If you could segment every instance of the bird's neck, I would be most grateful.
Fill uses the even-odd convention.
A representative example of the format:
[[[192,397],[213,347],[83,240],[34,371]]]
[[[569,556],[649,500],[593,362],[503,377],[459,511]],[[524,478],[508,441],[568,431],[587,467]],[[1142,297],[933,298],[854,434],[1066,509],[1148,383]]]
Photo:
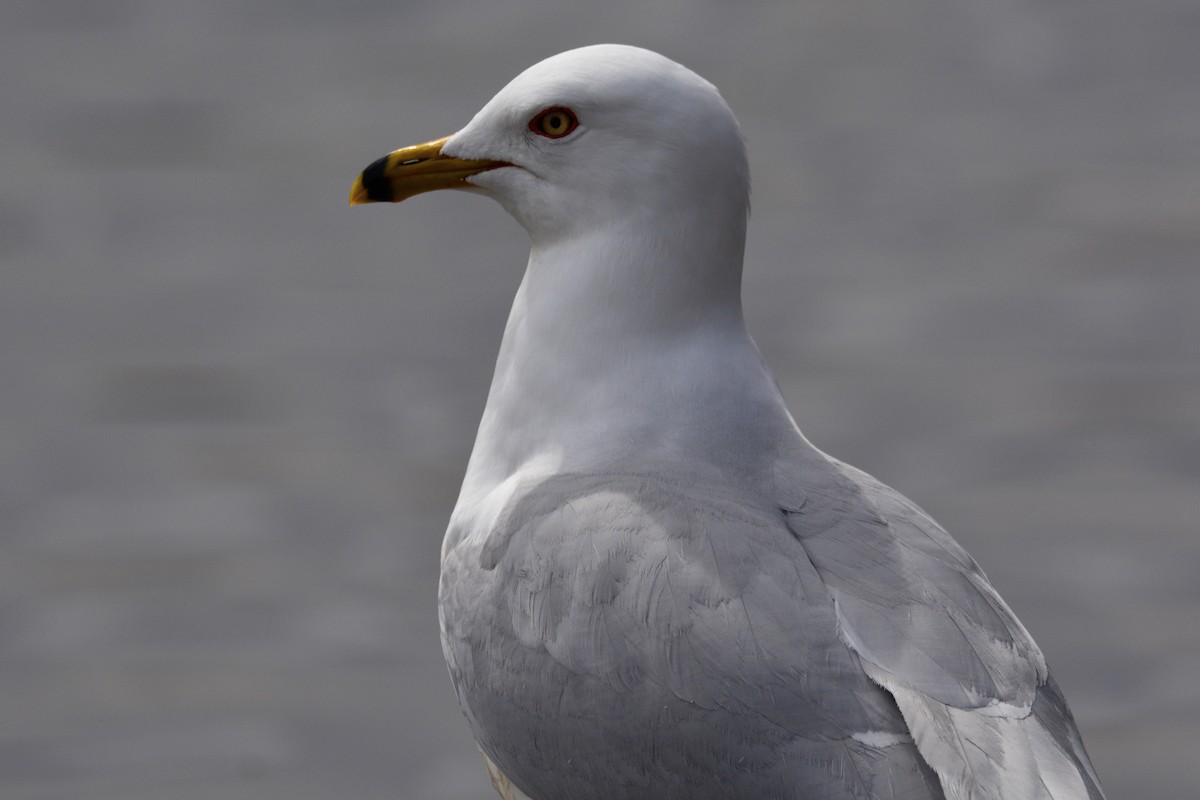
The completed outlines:
[[[535,462],[555,472],[638,467],[624,464],[630,457],[689,463],[726,461],[754,451],[750,439],[776,437],[792,426],[774,382],[745,329],[739,302],[743,232],[726,227],[689,239],[673,236],[669,225],[650,230],[608,230],[596,235],[535,244],[506,328],[488,400],[464,485],[464,496],[483,493]]]

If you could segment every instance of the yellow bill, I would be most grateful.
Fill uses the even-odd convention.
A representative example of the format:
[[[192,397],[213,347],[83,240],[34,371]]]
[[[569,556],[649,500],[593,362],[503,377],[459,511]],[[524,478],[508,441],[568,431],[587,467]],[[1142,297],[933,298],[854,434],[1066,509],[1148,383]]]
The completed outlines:
[[[379,159],[363,170],[351,187],[349,201],[352,206],[374,202],[399,202],[420,193],[441,189],[466,187],[470,185],[466,179],[475,174],[500,167],[511,166],[508,162],[482,159],[467,159],[448,156],[442,153],[442,148],[450,136],[438,140],[399,149]]]

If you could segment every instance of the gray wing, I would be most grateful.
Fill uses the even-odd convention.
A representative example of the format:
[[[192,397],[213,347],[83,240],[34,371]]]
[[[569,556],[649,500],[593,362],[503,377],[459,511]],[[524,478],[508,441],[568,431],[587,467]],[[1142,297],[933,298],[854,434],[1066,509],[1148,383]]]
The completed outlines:
[[[932,519],[903,496],[856,469],[831,461],[833,473],[793,476],[804,484],[808,495],[786,518],[833,598],[841,637],[860,657],[866,674],[893,695],[925,760],[936,770],[948,798],[999,800],[1103,798],[1099,784],[1062,696],[1051,679],[1039,648],[965,551]]]
[[[487,531],[449,531],[440,595],[444,648],[457,693],[482,748],[515,785],[535,800],[669,800],[690,798],[939,800],[938,779],[921,759],[892,697],[863,673],[858,659],[841,640],[829,591],[787,526],[781,509],[761,496],[756,503],[653,475],[560,475],[521,492]]]

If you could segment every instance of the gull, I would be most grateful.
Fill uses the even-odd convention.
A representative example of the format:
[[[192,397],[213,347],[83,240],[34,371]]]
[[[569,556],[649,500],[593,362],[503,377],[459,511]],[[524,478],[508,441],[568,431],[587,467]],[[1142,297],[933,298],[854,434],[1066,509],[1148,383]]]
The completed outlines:
[[[1038,646],[966,551],[915,503],[870,476],[820,451],[801,434],[744,324],[739,293],[750,195],[748,161],[739,124],[713,84],[651,50],[599,44],[552,56],[515,77],[462,129],[449,137],[394,151],[366,168],[352,186],[351,204],[394,201],[439,188],[467,189],[494,198],[527,230],[532,242],[528,265],[508,318],[485,411],[441,552],[439,611],[443,650],[458,700],[483,754],[493,785],[505,800],[811,799],[1094,800],[1104,797],[1071,714]]]

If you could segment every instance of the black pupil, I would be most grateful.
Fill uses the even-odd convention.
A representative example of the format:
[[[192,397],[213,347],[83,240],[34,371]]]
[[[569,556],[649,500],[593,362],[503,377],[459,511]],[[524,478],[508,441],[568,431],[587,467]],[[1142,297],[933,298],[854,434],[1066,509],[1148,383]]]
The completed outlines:
[[[562,118],[557,114],[553,114],[548,119],[548,127],[552,130],[556,130],[562,127]]]

